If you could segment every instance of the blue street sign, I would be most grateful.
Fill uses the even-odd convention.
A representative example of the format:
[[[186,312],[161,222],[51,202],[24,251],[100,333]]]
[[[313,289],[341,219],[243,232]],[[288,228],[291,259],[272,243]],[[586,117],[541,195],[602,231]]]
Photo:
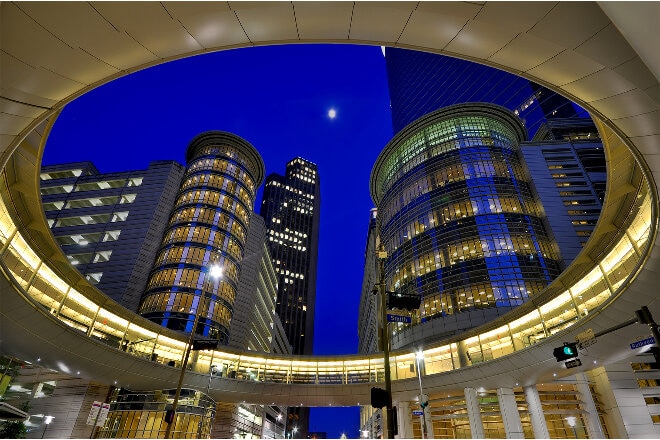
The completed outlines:
[[[655,343],[655,341],[654,337],[650,337],[630,344],[630,349],[636,349],[647,345],[651,345]]]
[[[412,413],[414,416],[421,416],[423,415],[423,411],[421,410],[413,410]]]
[[[387,321],[390,322],[409,323],[413,322],[410,316],[399,315],[387,314]]]

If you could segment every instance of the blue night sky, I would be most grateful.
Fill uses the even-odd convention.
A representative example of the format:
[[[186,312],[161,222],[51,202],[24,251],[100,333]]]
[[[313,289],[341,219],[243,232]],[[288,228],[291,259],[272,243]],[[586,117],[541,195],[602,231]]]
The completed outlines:
[[[357,322],[369,213],[373,205],[369,193],[369,175],[377,156],[393,135],[384,57],[379,47],[333,45],[289,45],[239,49],[193,57],[150,68],[122,78],[92,91],[67,105],[55,124],[44,153],[43,164],[90,160],[103,172],[145,169],[151,160],[175,160],[183,164],[185,148],[195,135],[208,130],[228,131],[243,137],[259,151],[265,161],[266,173],[284,174],[286,162],[298,155],[317,164],[321,181],[321,221],[315,326],[315,354],[349,354],[357,352]],[[329,438],[337,438],[343,433],[354,438],[359,435],[359,416],[356,408],[312,409],[310,431],[326,431]],[[261,202],[261,190],[255,205],[257,213]],[[336,111],[335,119],[327,116],[331,108]]]

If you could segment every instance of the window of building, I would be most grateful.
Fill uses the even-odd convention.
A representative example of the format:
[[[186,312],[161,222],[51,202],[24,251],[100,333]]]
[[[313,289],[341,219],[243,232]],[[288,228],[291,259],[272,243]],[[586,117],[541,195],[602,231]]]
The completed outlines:
[[[64,206],[64,202],[62,201],[58,201],[54,202],[49,202],[43,203],[43,207],[44,211],[57,211],[62,210]]]
[[[67,255],[67,258],[72,265],[86,264],[90,262],[92,258],[93,254],[91,253],[83,253],[79,254]]]
[[[62,194],[69,193],[73,190],[73,185],[65,185],[61,186],[43,187],[40,190],[42,195]]]
[[[101,272],[97,272],[93,273],[89,273],[85,276],[88,281],[92,284],[95,285],[99,283],[102,277],[103,273]]]
[[[83,169],[74,169],[70,170],[55,171],[47,172],[43,172],[39,175],[41,180],[48,180],[65,178],[72,177],[79,177],[82,173]]]
[[[116,180],[109,180],[94,182],[89,182],[81,183],[77,185],[74,191],[76,192],[83,191],[93,191],[107,189],[116,188],[120,188],[126,185],[127,179],[118,179]]]
[[[109,260],[112,253],[112,250],[109,250],[105,251],[97,252],[94,256],[93,263],[96,263],[105,262]]]

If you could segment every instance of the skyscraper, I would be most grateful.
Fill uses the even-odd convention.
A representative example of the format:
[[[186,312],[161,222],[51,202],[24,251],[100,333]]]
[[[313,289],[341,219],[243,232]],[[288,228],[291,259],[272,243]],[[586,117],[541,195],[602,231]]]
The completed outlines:
[[[599,218],[605,193],[606,181],[606,163],[602,144],[598,132],[591,118],[560,118],[550,119],[543,123],[532,141],[521,143],[521,153],[530,174],[535,191],[544,208],[544,216],[566,266],[575,259],[591,235]]]
[[[539,85],[516,75],[480,64],[443,55],[397,48],[387,47],[385,51],[385,57],[392,113],[394,133],[426,114],[449,105],[471,102],[488,102],[500,105],[514,112],[523,122],[529,132],[532,136],[546,117],[571,117],[579,114],[587,117],[586,112],[565,98]]]
[[[249,224],[257,187],[262,183],[264,171],[263,161],[254,147],[240,137],[229,133],[213,131],[200,134],[191,141],[186,152],[186,171],[165,232],[139,311],[144,316],[166,327],[187,332],[193,331],[226,344],[229,337],[229,329]],[[193,319],[201,306],[201,314],[197,329],[192,329]],[[209,276],[216,267],[223,271],[220,277]]]
[[[159,243],[168,221],[168,215],[177,193],[183,174],[183,167],[174,161],[155,161],[150,163],[148,169],[101,174],[91,162],[83,162],[43,166],[40,174],[42,202],[53,235],[70,262],[93,284],[111,298],[132,311],[137,311]]]
[[[492,104],[474,103],[447,107],[421,118],[396,135],[379,155],[371,174],[371,195],[378,209],[379,236],[388,256],[384,266],[387,291],[419,295],[422,299],[419,315],[428,335],[442,337],[482,324],[521,304],[548,285],[560,272],[560,263],[556,246],[548,236],[540,216],[541,210],[531,190],[525,169],[518,155],[519,143],[526,139],[526,131],[513,112]],[[420,342],[419,335],[407,332],[394,338],[392,346],[399,347]]]
[[[312,354],[313,342],[313,323],[315,307],[316,281],[319,229],[320,221],[320,180],[316,165],[299,157],[287,162],[285,175],[273,174],[267,176],[260,213],[265,220],[268,231],[268,245],[278,278],[278,295],[276,309],[293,349],[293,354]]]
[[[311,355],[313,351],[314,319],[315,307],[317,262],[320,221],[320,180],[317,165],[298,156],[287,163],[285,175],[273,174],[269,175],[266,180],[260,213],[265,220],[268,231],[268,246],[278,279],[278,291],[276,311],[281,321],[294,353]],[[299,437],[306,438],[309,427],[309,408],[293,407],[288,410],[287,431],[291,432],[295,429]]]

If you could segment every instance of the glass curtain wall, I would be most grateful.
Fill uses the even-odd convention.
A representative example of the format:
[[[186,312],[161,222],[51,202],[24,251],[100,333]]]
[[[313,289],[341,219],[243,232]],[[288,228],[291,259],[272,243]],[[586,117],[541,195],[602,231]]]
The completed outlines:
[[[421,296],[420,317],[422,321],[481,308],[518,306],[548,285],[561,271],[556,248],[543,227],[540,210],[529,186],[529,178],[518,154],[518,143],[526,139],[526,131],[512,113],[501,107],[490,104],[477,103],[448,107],[421,118],[402,131],[387,145],[375,164],[371,178],[371,192],[378,209],[380,236],[388,256],[385,264],[386,290]]]
[[[222,132],[207,132],[199,135],[190,143],[186,154],[187,166],[179,192],[139,310],[140,314],[166,327],[186,332],[191,331],[197,309],[202,307],[196,333],[227,344],[234,301],[250,216],[253,209],[256,191],[264,176],[263,160],[253,146],[238,136]],[[215,267],[221,270],[222,276],[210,276]]]

